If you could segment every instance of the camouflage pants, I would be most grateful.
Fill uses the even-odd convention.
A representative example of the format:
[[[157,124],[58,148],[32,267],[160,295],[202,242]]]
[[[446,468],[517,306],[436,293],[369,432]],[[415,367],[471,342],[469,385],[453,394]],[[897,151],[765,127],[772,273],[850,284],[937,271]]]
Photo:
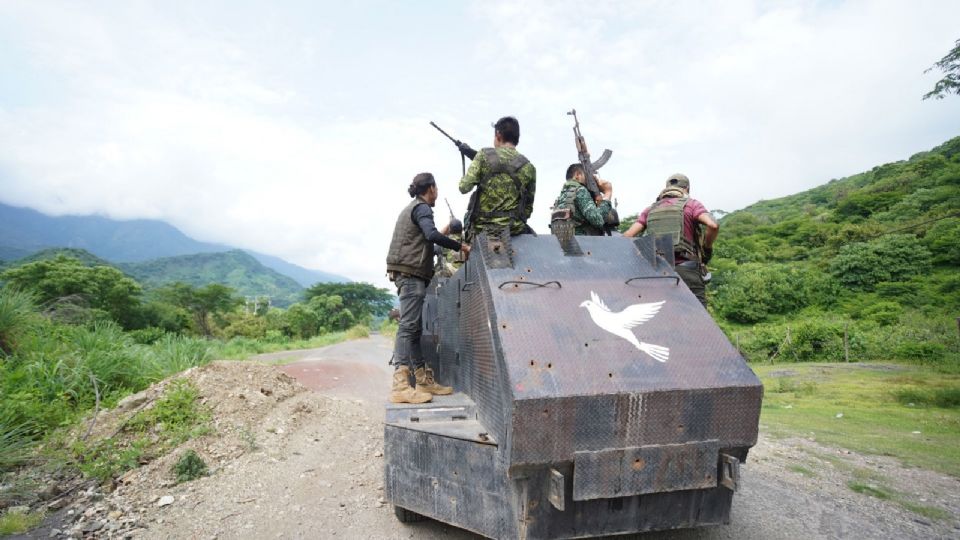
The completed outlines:
[[[427,282],[420,278],[409,276],[399,276],[395,281],[397,287],[400,304],[400,317],[391,364],[397,369],[402,365],[406,365],[413,371],[424,366],[424,362],[420,346],[420,340],[422,332],[422,311],[426,292]]]

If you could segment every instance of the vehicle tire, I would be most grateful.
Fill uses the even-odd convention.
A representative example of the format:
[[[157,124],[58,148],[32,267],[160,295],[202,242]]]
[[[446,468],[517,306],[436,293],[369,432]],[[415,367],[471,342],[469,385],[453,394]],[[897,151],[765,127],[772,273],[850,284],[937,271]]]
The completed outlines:
[[[405,523],[410,523],[423,521],[427,518],[422,515],[409,510],[398,506],[394,506],[395,515],[400,522]]]

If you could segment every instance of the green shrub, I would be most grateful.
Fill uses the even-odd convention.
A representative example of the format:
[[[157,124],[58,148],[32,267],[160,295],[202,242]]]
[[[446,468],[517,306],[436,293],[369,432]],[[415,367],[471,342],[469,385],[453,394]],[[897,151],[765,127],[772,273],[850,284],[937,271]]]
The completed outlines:
[[[836,286],[834,282],[810,266],[790,264],[748,264],[740,266],[732,275],[722,275],[722,284],[718,286],[714,298],[715,309],[724,318],[732,321],[744,323],[753,323],[765,320],[772,315],[792,313],[810,305],[831,303],[836,295]]]
[[[934,263],[955,266],[960,265],[960,218],[951,218],[934,223],[924,236],[924,243],[931,253]]]
[[[368,326],[364,325],[355,325],[346,331],[347,339],[353,339],[364,338],[369,337],[370,331]]]
[[[167,333],[164,329],[156,327],[149,327],[130,331],[127,334],[133,342],[142,345],[150,345],[156,342],[167,334]]]
[[[918,406],[928,405],[943,408],[956,408],[960,407],[960,388],[947,388],[923,389],[907,387],[895,391],[894,396],[897,401],[905,405],[910,404]]]
[[[903,308],[897,302],[881,301],[867,307],[859,314],[864,318],[877,322],[881,326],[888,326],[897,323],[903,313]]]
[[[939,343],[927,342],[905,342],[898,345],[893,352],[894,357],[903,360],[925,363],[936,363],[943,359],[947,351],[945,346]]]
[[[886,281],[902,281],[914,276],[923,274],[930,267],[931,255],[913,235],[895,234],[878,238],[874,240],[846,245],[842,247],[830,263],[830,272],[845,286],[860,290],[872,291],[878,283]]]
[[[386,317],[380,325],[379,332],[386,337],[393,338],[395,337],[398,329],[398,322]]]
[[[0,356],[12,354],[15,350],[19,341],[30,329],[37,316],[34,294],[16,289],[6,285],[0,291]]]
[[[208,468],[206,464],[194,450],[190,449],[185,452],[172,467],[172,471],[175,475],[178,483],[190,481],[205,476],[208,472]]]

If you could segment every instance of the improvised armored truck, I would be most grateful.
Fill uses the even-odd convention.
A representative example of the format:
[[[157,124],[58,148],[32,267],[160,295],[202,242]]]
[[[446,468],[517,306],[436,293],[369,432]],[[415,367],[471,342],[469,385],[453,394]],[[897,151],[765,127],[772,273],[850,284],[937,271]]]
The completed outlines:
[[[402,520],[425,516],[493,538],[575,538],[729,523],[732,498],[739,481],[739,467],[756,441],[763,386],[672,268],[672,246],[665,244],[659,249],[652,238],[544,236],[490,237],[483,234],[475,240],[469,261],[450,278],[433,279],[424,308],[423,353],[442,383],[454,386],[455,392],[422,405],[388,404],[385,419],[385,495]]]

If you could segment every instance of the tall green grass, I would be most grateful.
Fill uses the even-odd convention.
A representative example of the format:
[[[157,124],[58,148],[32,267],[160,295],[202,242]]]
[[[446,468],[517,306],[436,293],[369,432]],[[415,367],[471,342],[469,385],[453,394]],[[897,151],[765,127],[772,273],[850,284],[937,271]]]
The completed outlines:
[[[35,299],[31,293],[5,287],[0,294],[0,357],[12,354],[18,343],[36,318]]]

